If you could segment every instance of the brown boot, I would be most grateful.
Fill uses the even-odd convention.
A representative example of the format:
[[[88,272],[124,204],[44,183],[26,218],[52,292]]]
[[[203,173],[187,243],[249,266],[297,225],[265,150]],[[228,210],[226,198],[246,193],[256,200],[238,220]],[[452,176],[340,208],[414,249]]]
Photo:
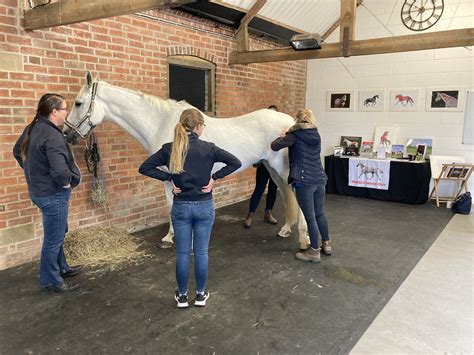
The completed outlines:
[[[324,254],[330,256],[332,252],[331,240],[326,240],[328,241],[322,241],[322,250]]]
[[[267,223],[274,225],[277,225],[278,223],[278,222],[273,216],[271,212],[273,211],[269,210],[265,210],[264,218],[264,222]]]
[[[244,227],[246,228],[250,228],[251,226],[253,213],[249,213],[245,219],[244,222]]]
[[[305,252],[300,252],[296,253],[295,258],[302,261],[312,262],[316,263],[320,263],[321,259],[320,252],[320,248],[316,249],[316,250],[311,247],[304,251]]]

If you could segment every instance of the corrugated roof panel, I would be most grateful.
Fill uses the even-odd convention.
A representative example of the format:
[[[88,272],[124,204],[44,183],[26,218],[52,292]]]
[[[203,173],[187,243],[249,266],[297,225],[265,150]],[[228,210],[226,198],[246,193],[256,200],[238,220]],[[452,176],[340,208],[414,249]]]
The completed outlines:
[[[304,32],[317,33],[323,34],[328,29],[339,19],[340,11],[340,1],[334,0],[269,0],[257,14],[266,18],[292,27]],[[220,0],[219,2],[248,11],[254,4],[256,0]]]

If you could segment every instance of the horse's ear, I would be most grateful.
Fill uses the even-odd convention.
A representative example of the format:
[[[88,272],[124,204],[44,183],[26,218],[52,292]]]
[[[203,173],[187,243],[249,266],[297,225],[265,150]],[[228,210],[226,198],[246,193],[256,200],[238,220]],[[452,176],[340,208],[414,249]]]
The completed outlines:
[[[91,87],[93,82],[93,80],[91,72],[88,70],[86,74],[86,82],[88,87]]]

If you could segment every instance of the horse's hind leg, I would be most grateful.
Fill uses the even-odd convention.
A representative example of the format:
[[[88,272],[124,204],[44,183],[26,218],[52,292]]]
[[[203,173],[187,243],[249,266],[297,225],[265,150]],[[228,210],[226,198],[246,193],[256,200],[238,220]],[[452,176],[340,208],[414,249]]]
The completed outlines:
[[[269,172],[272,179],[278,187],[278,191],[284,203],[285,209],[285,222],[278,233],[278,236],[285,238],[291,236],[291,227],[297,222],[297,218],[298,206],[295,198],[293,194],[285,180],[285,176],[287,176],[287,171],[277,164],[282,162],[280,161],[275,161],[274,164],[280,167],[282,171],[277,172],[269,163],[268,161],[263,161],[263,163]]]
[[[173,226],[171,222],[171,209],[173,201],[172,184],[169,182],[165,182],[165,193],[168,207],[169,211],[169,228],[168,232],[166,236],[162,238],[162,248],[171,248],[173,245],[173,241],[174,231]]]
[[[282,227],[278,233],[278,236],[284,238],[291,236],[291,228],[297,221],[298,206],[294,195],[290,189],[287,184],[280,184],[279,189],[280,193],[285,204],[285,223]]]

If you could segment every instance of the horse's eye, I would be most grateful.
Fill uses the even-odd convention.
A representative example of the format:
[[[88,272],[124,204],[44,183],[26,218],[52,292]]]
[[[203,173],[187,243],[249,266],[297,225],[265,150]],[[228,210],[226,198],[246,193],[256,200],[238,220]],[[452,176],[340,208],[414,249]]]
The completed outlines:
[[[76,101],[75,103],[75,107],[77,107],[77,108],[81,106],[82,104],[82,102]]]

